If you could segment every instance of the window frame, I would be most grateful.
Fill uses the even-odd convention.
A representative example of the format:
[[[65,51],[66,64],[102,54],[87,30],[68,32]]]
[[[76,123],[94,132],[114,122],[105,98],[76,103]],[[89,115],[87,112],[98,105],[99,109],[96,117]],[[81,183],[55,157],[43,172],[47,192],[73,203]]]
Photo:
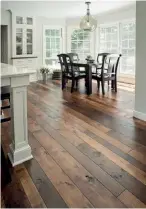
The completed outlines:
[[[111,22],[113,23],[104,24],[100,24],[98,30],[98,52],[100,52],[100,29],[103,28],[111,27],[116,26],[117,28],[117,46],[118,44],[117,50],[118,48],[117,53],[119,53],[119,22],[113,22],[115,23]]]
[[[71,47],[72,41],[71,36],[74,30],[80,30],[80,27],[78,26],[69,26],[67,29],[67,52],[71,52]],[[94,49],[95,37],[94,32],[91,32],[90,39],[90,50],[89,55],[91,55],[94,59],[95,57]],[[80,57],[79,58],[80,60]]]
[[[120,49],[121,55],[122,53],[122,41],[121,34],[122,36],[121,29],[121,24],[125,24],[123,23],[127,24],[125,23],[135,22],[135,48],[134,46],[135,57],[136,59],[136,22],[135,18],[133,18],[129,19],[123,20],[119,22],[119,30],[120,36],[119,37]],[[122,71],[122,62],[120,65],[120,74],[127,75],[131,75],[131,76],[135,75],[135,72],[136,66],[134,61],[133,66],[134,68],[132,73],[128,72],[128,73]],[[129,41],[131,39],[128,39],[128,43]]]
[[[48,25],[43,25],[43,63],[44,67],[46,65],[45,61],[46,57],[46,37],[45,32],[47,28],[48,30],[55,29],[59,29],[61,30],[60,43],[60,53],[63,53],[65,47],[64,46],[65,42],[64,41],[64,26],[58,25],[53,25],[55,26],[51,25],[52,26]],[[58,60],[57,57],[56,55],[56,60]],[[50,60],[53,58],[49,58]]]
[[[124,23],[126,23],[135,22],[136,25],[136,22],[135,18],[129,18],[131,19],[127,19],[116,22],[111,22],[107,24],[100,24],[98,28],[96,33],[96,37],[98,37],[97,40],[97,49],[96,53],[97,55],[100,51],[100,28],[109,27],[117,25],[118,33],[118,37],[117,41],[118,45],[117,50],[118,48],[117,53],[121,53],[122,55],[121,50],[122,52],[122,46],[121,33],[121,29],[120,25]],[[134,64],[134,68],[133,73],[125,72],[125,73],[121,70],[122,68],[121,62],[119,68],[119,73],[128,76],[126,75],[134,76],[135,74],[135,62]],[[135,37],[135,49],[136,47],[136,35]],[[135,34],[136,32],[136,26],[135,28]]]

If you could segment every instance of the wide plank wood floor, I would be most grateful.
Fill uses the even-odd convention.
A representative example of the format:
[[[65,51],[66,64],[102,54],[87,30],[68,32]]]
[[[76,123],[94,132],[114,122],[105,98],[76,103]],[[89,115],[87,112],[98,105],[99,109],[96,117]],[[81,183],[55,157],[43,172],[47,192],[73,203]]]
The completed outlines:
[[[65,208],[69,207],[74,208],[90,208],[94,207],[99,208],[146,208],[146,123],[132,117],[134,104],[134,86],[119,83],[117,94],[112,92],[107,86],[106,95],[102,96],[101,91],[97,92],[96,83],[93,83],[93,94],[88,97],[85,93],[84,83],[81,82],[78,90],[71,94],[69,84],[67,88],[62,92],[59,81],[49,81],[46,85],[41,82],[31,83],[28,88],[28,118],[29,140],[34,158],[30,161],[24,163],[11,169],[12,181],[2,192],[2,205],[6,207],[61,208]],[[6,123],[2,125],[2,144],[6,154],[9,150],[9,145],[11,141],[10,128],[10,124]]]

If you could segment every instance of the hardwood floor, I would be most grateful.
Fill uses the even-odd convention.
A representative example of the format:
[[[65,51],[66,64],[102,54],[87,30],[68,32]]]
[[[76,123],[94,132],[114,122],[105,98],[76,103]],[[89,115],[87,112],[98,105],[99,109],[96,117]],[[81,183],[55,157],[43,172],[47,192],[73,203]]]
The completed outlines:
[[[122,207],[137,208],[146,208],[146,123],[132,117],[134,104],[134,86],[119,83],[117,94],[108,89],[104,97],[96,88],[96,83],[93,83],[93,93],[90,97],[85,94],[84,83],[80,82],[79,90],[71,94],[69,87],[62,92],[59,81],[50,82],[44,84],[41,82],[31,83],[28,89],[28,118],[29,142],[32,148],[33,159],[11,169],[12,177],[12,181],[2,192],[4,207],[33,207],[64,208],[69,207],[76,208],[91,207],[110,208],[118,208]],[[5,152],[8,153],[8,146],[10,142],[10,124],[6,123],[2,125],[2,142]]]

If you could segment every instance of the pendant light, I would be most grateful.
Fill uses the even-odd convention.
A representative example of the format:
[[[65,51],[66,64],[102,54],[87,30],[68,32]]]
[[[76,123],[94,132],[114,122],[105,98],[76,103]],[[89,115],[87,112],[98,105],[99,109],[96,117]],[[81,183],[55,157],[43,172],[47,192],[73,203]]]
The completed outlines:
[[[87,13],[82,19],[80,23],[80,28],[86,31],[94,31],[97,27],[97,20],[92,17],[90,13],[89,5],[92,3],[88,1],[84,3],[87,5]]]

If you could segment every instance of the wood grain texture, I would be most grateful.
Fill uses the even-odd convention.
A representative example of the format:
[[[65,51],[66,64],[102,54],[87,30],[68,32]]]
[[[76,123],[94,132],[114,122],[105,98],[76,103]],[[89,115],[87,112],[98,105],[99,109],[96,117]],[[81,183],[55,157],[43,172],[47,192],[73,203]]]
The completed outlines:
[[[66,208],[68,207],[55,188],[49,179],[41,168],[38,163],[35,159],[32,159],[32,160],[25,163],[25,168],[26,166],[27,170],[40,194],[47,208]]]
[[[138,201],[140,200],[136,198],[133,194],[126,190],[117,198],[122,202],[129,208],[146,208],[146,205],[140,201]]]
[[[5,206],[32,207],[32,206],[54,208],[78,207],[82,208],[86,207],[90,208],[95,207],[117,208],[122,207],[145,207],[146,203],[146,166],[145,162],[146,152],[146,123],[142,121],[132,118],[132,110],[134,106],[134,97],[133,88],[131,91],[131,86],[119,85],[117,94],[106,89],[106,93],[104,97],[101,94],[101,89],[98,93],[95,82],[92,84],[93,94],[88,97],[85,93],[84,82],[80,82],[78,91],[70,94],[70,82],[67,89],[62,92],[59,81],[50,82],[44,84],[41,82],[31,83],[28,89],[28,118],[29,142],[32,148],[34,159],[28,162],[24,163],[20,169],[16,170],[13,174],[14,181],[13,186],[9,187],[2,195],[4,196]],[[2,142],[7,153],[8,146],[11,141],[10,127],[9,123],[2,126]],[[13,188],[14,193],[12,197],[9,195]]]
[[[141,147],[141,149],[139,148],[140,149],[133,150],[128,153],[130,155],[136,159],[140,162],[146,165],[146,149],[144,150],[143,148],[143,151]]]
[[[15,170],[11,173],[12,180],[10,184],[8,184],[2,192],[4,203],[6,208],[31,208],[31,205],[27,196],[21,183],[19,178],[18,178],[16,173]]]
[[[92,208],[92,205],[88,200],[80,191],[76,186],[64,172],[60,167],[51,157],[48,152],[44,148],[40,146],[38,142],[32,138],[31,137],[30,143],[33,149],[33,155],[45,173],[53,184],[66,203],[69,207],[78,207],[76,206],[83,207],[87,207]]]
[[[43,131],[38,131],[34,133],[34,135],[39,142],[40,142],[43,147],[45,147],[48,152],[52,157],[62,168],[65,172],[71,179],[79,188],[84,195],[90,200],[94,207],[98,207],[102,206],[107,207],[107,206],[112,207],[121,207],[125,206],[123,205],[119,202],[117,200],[109,191],[105,189],[105,187],[96,180],[84,167],[80,164],[61,146],[57,143],[55,141],[50,135]],[[105,198],[106,196],[106,200],[105,202]]]
[[[28,198],[32,208],[46,208],[46,206],[41,197],[37,189],[28,173],[24,165],[23,164],[16,167],[16,174],[20,180],[21,183]]]

